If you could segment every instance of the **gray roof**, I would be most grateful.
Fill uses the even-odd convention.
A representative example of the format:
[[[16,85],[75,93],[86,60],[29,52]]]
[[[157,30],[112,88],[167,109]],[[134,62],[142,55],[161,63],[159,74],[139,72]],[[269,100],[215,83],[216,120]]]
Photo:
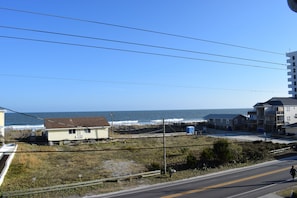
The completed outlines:
[[[210,119],[234,119],[239,116],[246,117],[240,114],[210,114],[206,116],[203,118],[207,120]]]
[[[103,117],[83,117],[79,118],[46,118],[44,121],[45,128],[49,129],[58,128],[67,128],[86,127],[95,127],[110,126],[107,120]]]
[[[297,100],[296,98],[288,97],[274,97],[269,100],[263,103],[258,103],[254,106],[256,107],[257,106],[265,106],[270,105],[277,106],[294,105],[296,105],[297,107]]]

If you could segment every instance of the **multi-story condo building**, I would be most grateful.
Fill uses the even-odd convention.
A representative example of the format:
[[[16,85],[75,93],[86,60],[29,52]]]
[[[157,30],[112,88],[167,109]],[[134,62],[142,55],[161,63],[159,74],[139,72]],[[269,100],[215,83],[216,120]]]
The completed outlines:
[[[272,132],[282,133],[286,132],[286,127],[292,124],[297,123],[297,98],[283,97],[274,97],[267,101],[262,103],[258,103],[254,106],[254,110],[249,112],[248,113],[251,119],[249,119],[248,125],[250,129],[255,129],[259,131],[263,131]]]
[[[263,131],[283,133],[289,131],[294,131],[297,135],[297,73],[297,51],[293,52],[285,54],[288,57],[287,61],[288,65],[287,64],[288,74],[288,84],[289,92],[288,92],[291,97],[275,97],[265,102],[256,104],[253,111],[248,112],[249,117],[248,122],[248,128],[251,130],[259,130]]]
[[[289,93],[292,97],[297,98],[297,51],[293,52],[291,52],[286,54],[288,58],[287,60],[288,66],[287,64],[288,74],[288,78],[289,86],[288,84],[289,89]]]

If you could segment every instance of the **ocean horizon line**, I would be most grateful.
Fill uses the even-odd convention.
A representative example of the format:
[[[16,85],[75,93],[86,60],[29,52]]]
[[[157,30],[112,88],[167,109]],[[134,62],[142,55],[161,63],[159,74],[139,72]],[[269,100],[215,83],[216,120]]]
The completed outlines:
[[[33,113],[31,114],[40,113],[72,113],[91,112],[106,112],[110,113],[115,112],[133,112],[146,111],[150,112],[151,111],[186,111],[207,110],[205,111],[212,110],[230,110],[235,109],[233,110],[248,109],[254,109],[250,107],[244,108],[246,107],[237,107],[239,108],[234,107],[234,108],[200,108],[194,109],[161,109],[137,110],[89,110],[65,111],[11,111],[8,109],[3,108],[5,109],[3,110],[9,111],[5,113],[26,113],[28,114]]]

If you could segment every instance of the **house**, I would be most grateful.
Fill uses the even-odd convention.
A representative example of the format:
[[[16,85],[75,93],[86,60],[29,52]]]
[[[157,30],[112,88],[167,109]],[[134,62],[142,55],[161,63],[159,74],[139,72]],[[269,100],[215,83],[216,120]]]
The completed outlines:
[[[240,129],[244,129],[246,126],[246,119],[248,119],[244,116],[239,114],[210,114],[206,116],[205,115],[204,119],[207,120],[208,125],[211,127],[222,129],[235,130]]]
[[[45,132],[44,134],[50,144],[56,142],[84,140],[94,140],[105,139],[109,138],[109,130],[110,126],[107,120],[103,117],[81,117],[79,118],[48,118],[44,120]]]
[[[252,119],[248,121],[248,126],[253,126],[256,130],[261,131],[284,133],[286,129],[292,127],[285,127],[292,124],[297,123],[297,99],[289,97],[274,97],[269,100],[265,102],[261,102],[254,105],[254,110],[249,112],[248,111],[248,115],[252,116]]]

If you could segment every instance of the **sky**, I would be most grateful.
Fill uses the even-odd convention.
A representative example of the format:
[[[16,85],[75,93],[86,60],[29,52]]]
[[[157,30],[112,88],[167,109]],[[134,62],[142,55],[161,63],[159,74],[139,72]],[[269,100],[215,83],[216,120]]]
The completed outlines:
[[[33,0],[0,0],[0,52],[1,56],[0,83],[1,91],[0,106],[22,112],[106,111],[193,109],[251,108],[258,102],[264,102],[273,97],[288,97],[287,52],[297,51],[296,29],[297,14],[290,10],[286,1],[257,0],[245,1],[232,0],[218,1],[174,0],[127,0],[123,1],[115,0],[45,0],[41,1]]]

